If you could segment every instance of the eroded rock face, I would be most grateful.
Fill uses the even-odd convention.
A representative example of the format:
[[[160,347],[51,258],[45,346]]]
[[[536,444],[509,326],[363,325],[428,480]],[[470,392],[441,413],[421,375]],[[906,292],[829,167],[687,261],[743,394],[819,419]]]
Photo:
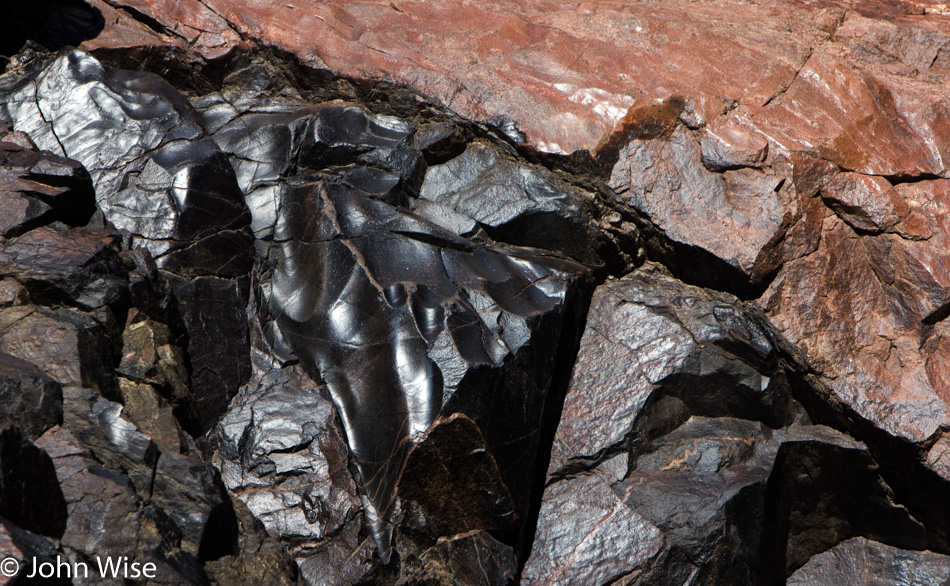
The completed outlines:
[[[527,583],[585,582],[673,583],[693,577],[707,583],[774,583],[826,549],[853,535],[886,535],[901,547],[924,548],[928,538],[922,521],[894,499],[868,447],[833,429],[813,423],[807,409],[796,400],[805,384],[788,359],[779,337],[765,320],[730,296],[683,285],[656,266],[648,265],[619,280],[610,280],[597,289],[553,449],[533,550],[521,577]]]
[[[106,68],[86,53],[71,49],[48,63],[32,62],[33,75],[5,79],[3,117],[13,122],[17,130],[28,134],[39,147],[80,161],[91,172],[98,206],[111,224],[131,235],[133,244],[145,247],[167,274],[182,307],[192,364],[192,387],[200,390],[196,401],[198,424],[206,430],[225,409],[229,399],[250,374],[246,322],[247,276],[252,264],[250,217],[227,158],[205,135],[196,112],[183,96],[157,75]]]
[[[245,42],[275,45],[294,54],[301,63],[358,78],[395,80],[409,85],[469,117],[495,121],[513,136],[543,151],[567,153],[586,149],[603,167],[611,187],[663,232],[650,254],[689,281],[737,293],[746,298],[759,297],[787,265],[814,253],[821,241],[822,221],[831,210],[863,235],[893,231],[916,196],[896,188],[947,176],[948,143],[946,15],[931,3],[909,1],[847,5],[838,2],[753,4],[669,2],[661,6],[571,6],[540,0],[513,6],[444,7],[434,16],[426,2],[373,2],[270,7],[213,3],[171,4],[163,0],[124,0],[116,5],[95,4],[117,24],[85,46],[102,50],[172,46],[206,58],[218,58]],[[941,334],[913,335],[902,326],[882,326],[902,358],[886,368],[899,393],[881,390],[861,372],[875,369],[868,363],[851,372],[825,371],[840,399],[889,430],[915,441],[931,435],[943,419],[945,384],[936,380],[944,366]],[[785,271],[802,279],[781,279],[792,304],[808,305],[808,290],[839,300],[853,295],[847,286],[800,268]],[[927,289],[941,281],[940,270],[926,259],[940,259],[942,245],[910,227],[914,270],[913,289]],[[809,357],[821,365],[841,361],[838,351],[862,354],[865,335],[851,327],[828,353],[808,343]],[[477,229],[469,215],[424,210],[419,212],[459,233]],[[781,330],[798,343],[811,334],[775,309]],[[887,292],[885,303],[900,306],[908,298],[933,297],[929,293]],[[836,307],[809,323],[824,323],[847,311]],[[905,396],[923,423],[914,426],[902,404]],[[317,47],[301,39],[322,38]],[[926,188],[938,199],[941,187]]]
[[[947,39],[942,8],[909,2],[741,5],[704,2],[578,7],[540,0],[516,6],[433,6],[423,2],[259,6],[209,1],[93,0],[91,23],[110,23],[87,46],[112,61],[162,72],[184,93],[152,73],[122,71],[74,49],[49,57],[34,46],[12,59],[0,85],[0,414],[4,420],[0,552],[20,560],[113,553],[156,562],[166,583],[373,583],[774,583],[907,573],[911,560],[936,581],[950,544],[947,419],[946,98]],[[24,516],[26,494],[53,494],[47,519]],[[51,47],[55,31],[16,12],[17,25]],[[38,13],[88,15],[91,8],[46,1]],[[603,279],[581,338],[591,272]],[[393,79],[485,123],[463,119]],[[58,37],[99,32],[79,22]]]
[[[891,584],[895,583],[928,584],[942,584],[950,580],[950,561],[946,556],[928,552],[908,551],[889,546],[861,537],[857,537],[844,542],[829,551],[816,556],[807,564],[789,577],[788,584]]]

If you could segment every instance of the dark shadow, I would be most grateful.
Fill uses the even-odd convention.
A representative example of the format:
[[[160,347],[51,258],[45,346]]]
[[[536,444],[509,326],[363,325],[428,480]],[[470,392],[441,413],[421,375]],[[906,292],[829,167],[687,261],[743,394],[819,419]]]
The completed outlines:
[[[52,51],[57,50],[67,45],[77,45],[83,41],[97,36],[104,27],[104,19],[101,11],[80,0],[1,0],[0,5],[0,18],[4,23],[4,33],[0,38],[0,55],[11,56],[18,52],[28,40],[36,43]]]

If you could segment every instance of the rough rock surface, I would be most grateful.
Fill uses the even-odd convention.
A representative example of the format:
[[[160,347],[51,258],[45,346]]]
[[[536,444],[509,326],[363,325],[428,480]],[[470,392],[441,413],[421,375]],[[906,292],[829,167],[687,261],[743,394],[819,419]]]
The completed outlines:
[[[928,539],[923,520],[896,501],[866,445],[828,427],[814,424],[808,409],[795,399],[809,383],[801,378],[777,334],[762,317],[730,296],[683,285],[660,268],[649,264],[622,279],[609,280],[596,291],[554,445],[532,553],[521,577],[525,583],[676,583],[690,578],[705,583],[775,583],[817,554],[853,535],[885,536],[903,547],[924,548]]]
[[[496,120],[500,127],[518,126],[528,144],[547,152],[588,151],[604,169],[610,184],[632,208],[649,217],[677,251],[652,251],[689,280],[755,298],[774,283],[764,300],[781,331],[804,348],[839,398],[889,431],[916,442],[929,438],[946,422],[946,346],[942,315],[946,303],[944,221],[928,223],[927,217],[940,217],[950,145],[946,88],[948,17],[942,5],[926,1],[734,4],[720,1],[578,6],[552,0],[507,4],[447,5],[434,12],[426,2],[295,3],[287,6],[154,0],[129,0],[97,7],[123,24],[85,44],[98,50],[172,45],[213,60],[246,43],[265,43],[293,53],[304,64],[357,78],[384,79],[410,85],[470,118]],[[867,277],[841,279],[824,259],[834,246],[845,247],[856,272]],[[888,259],[892,247],[906,273],[894,284],[875,258]],[[832,211],[855,231],[853,238],[823,221]],[[849,317],[872,311],[875,334]],[[470,220],[452,217],[459,230],[472,229]],[[815,304],[809,291],[831,302]]]
[[[859,537],[846,541],[825,553],[816,556],[807,564],[789,577],[788,584],[812,584],[816,585],[833,584],[860,584],[864,585],[905,584],[946,584],[950,579],[950,560],[945,556],[929,552],[905,551]]]
[[[579,5],[553,1],[434,5],[420,0],[273,4],[211,0],[40,0],[11,10],[0,96],[0,553],[23,562],[113,554],[156,563],[162,583],[721,583],[846,582],[854,577],[941,582],[950,545],[950,480],[947,232],[949,23],[945,5],[927,1],[734,3],[722,1]]]
[[[193,108],[172,86],[154,74],[108,70],[87,54],[74,50],[62,53],[50,63],[32,62],[36,74],[7,80],[2,116],[16,121],[16,130],[29,134],[39,147],[76,159],[92,172],[96,201],[109,223],[132,236],[132,244],[144,247],[168,275],[176,297],[180,300],[192,363],[192,386],[199,391],[195,402],[197,423],[205,430],[223,413],[231,396],[250,374],[244,313],[251,259],[250,217],[226,157],[203,132]]]
[[[86,170],[76,161],[34,149],[32,143],[23,140],[0,165],[5,193],[20,191],[39,198],[48,195],[51,213],[39,217],[42,225],[0,242],[4,297],[0,312],[0,417],[3,421],[0,433],[0,553],[17,561],[21,566],[20,584],[34,563],[86,564],[96,583],[125,583],[121,577],[99,575],[97,559],[126,557],[131,563],[154,564],[154,584],[207,584],[231,575],[226,583],[295,583],[297,574],[291,558],[257,521],[233,503],[216,469],[203,459],[194,442],[167,411],[175,384],[179,395],[191,395],[182,349],[169,339],[168,326],[142,316],[163,314],[159,306],[142,294],[144,277],[114,228],[103,224]],[[255,567],[255,574],[228,574],[230,567]],[[55,583],[70,583],[77,575],[61,573]]]

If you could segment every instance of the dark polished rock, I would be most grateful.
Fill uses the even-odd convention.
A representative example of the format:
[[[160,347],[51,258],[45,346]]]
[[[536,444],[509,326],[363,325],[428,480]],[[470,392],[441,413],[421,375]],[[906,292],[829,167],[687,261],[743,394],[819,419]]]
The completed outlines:
[[[32,364],[26,361],[7,354],[0,354],[0,419],[12,422],[28,438],[35,439],[48,429],[62,422],[63,412],[63,392],[59,384]]]
[[[311,106],[285,101],[239,101],[226,94],[210,94],[197,102],[217,144],[231,156],[240,187],[245,191],[264,269],[257,281],[262,331],[278,361],[298,360],[311,379],[325,382],[324,390],[336,403],[364,492],[363,508],[383,560],[389,559],[400,482],[407,482],[406,506],[419,507],[427,542],[404,551],[430,548],[436,538],[466,531],[503,529],[517,536],[527,512],[545,401],[554,381],[552,370],[559,347],[572,344],[575,297],[583,297],[585,269],[542,252],[488,246],[459,236],[464,230],[448,231],[411,211],[430,203],[461,219],[450,203],[424,199],[431,174],[424,175],[427,151],[434,163],[444,151],[453,152],[451,136],[415,139],[416,124],[410,120],[374,114],[342,101]],[[546,210],[573,227],[548,236],[548,248],[565,249],[586,239],[585,213],[575,191],[525,164],[503,159],[486,143],[478,146],[489,158],[489,168],[472,162],[465,206],[479,206],[479,177],[485,175],[511,203],[494,224],[527,221],[532,213]],[[430,465],[450,457],[455,444],[486,450],[486,456],[457,488],[473,494],[471,502],[450,503],[452,474],[442,482],[422,481]],[[321,538],[316,526],[300,535],[298,512],[275,518],[265,498],[294,505],[298,499],[275,487],[246,502],[289,540]],[[225,445],[235,445],[243,429],[259,429],[244,416],[232,422],[230,414],[225,419]],[[265,475],[267,484],[279,484],[272,465],[244,461],[243,469]],[[439,418],[463,412],[469,424],[436,425]],[[483,510],[476,477],[487,482],[485,493],[496,509]],[[524,234],[515,230],[489,235],[506,243],[516,241]],[[286,443],[265,428],[255,431],[257,441]],[[517,202],[529,192],[535,196],[527,206]],[[222,450],[228,462],[238,460],[229,448]],[[260,394],[259,410],[274,401]],[[430,464],[413,467],[414,457]],[[447,189],[445,178],[435,183]]]
[[[298,560],[306,560],[327,546],[333,547],[348,524],[358,518],[360,506],[356,485],[350,475],[345,437],[337,422],[334,404],[322,395],[320,386],[314,383],[298,365],[282,366],[265,352],[255,348],[253,355],[254,370],[250,382],[241,389],[217,429],[218,447],[214,460],[226,485],[267,528],[294,546]]]
[[[4,98],[0,116],[9,120],[16,130],[26,132],[39,147],[77,160],[91,171],[98,204],[107,220],[120,230],[129,232],[133,244],[146,248],[162,270],[168,271],[188,333],[188,354],[191,361],[192,387],[199,394],[196,402],[198,425],[206,431],[223,412],[229,400],[250,374],[248,336],[240,334],[246,323],[247,276],[253,263],[252,237],[248,228],[251,219],[228,158],[205,135],[199,115],[179,92],[157,75],[110,69],[82,51],[68,50],[47,61],[36,60],[29,76],[7,76],[0,91]]]
[[[915,172],[916,176],[846,173],[814,153],[784,152],[767,120],[750,128],[746,109],[679,98],[611,114],[624,129],[594,154],[561,159],[532,151],[510,117],[467,122],[404,89],[337,79],[265,50],[196,65],[171,52],[160,59],[198,108],[158,76],[113,69],[76,50],[52,56],[31,50],[19,55],[0,84],[0,134],[0,418],[18,421],[3,428],[0,516],[0,553],[16,558],[113,554],[156,563],[167,584],[512,583],[780,583],[787,579],[827,581],[845,572],[891,576],[941,559],[910,550],[950,551],[950,490],[940,362],[947,355],[943,258],[945,182],[896,152],[858,162],[867,144],[832,160]],[[636,269],[641,241],[679,277],[752,297],[769,287],[767,311],[813,356],[833,356],[838,371],[815,359],[813,371],[750,302],[685,284],[654,263]],[[903,392],[874,401],[846,386],[870,364],[873,381]],[[832,70],[821,56],[794,66],[805,73],[786,91],[792,97]],[[617,97],[565,84],[572,103],[604,109]],[[50,523],[25,514],[32,488],[53,493]],[[598,288],[588,317],[591,271],[616,275]],[[170,33],[159,21],[128,10],[159,38]],[[831,321],[832,309],[871,306],[876,323],[859,310]],[[760,109],[786,109],[788,100],[772,94]],[[158,58],[155,48],[111,59]],[[212,28],[187,35],[208,43]]]
[[[247,213],[226,157],[205,137],[196,113],[184,97],[157,75],[109,69],[84,52],[69,49],[50,61],[34,63],[32,75],[18,79],[15,75],[4,81],[2,114],[19,131],[27,133],[39,147],[81,162],[91,173],[99,207],[117,228],[128,231],[157,258],[223,230],[240,229],[247,224]],[[204,269],[215,270],[210,258]]]
[[[345,429],[368,495],[368,517],[377,525],[380,550],[386,552],[396,482],[405,461],[407,451],[442,413],[465,412],[479,424],[517,502],[516,509],[524,511],[544,399],[551,384],[550,370],[526,358],[552,360],[558,349],[562,316],[583,270],[567,262],[521,253],[512,257],[461,239],[407,213],[333,183],[317,182],[297,185],[288,191],[274,236],[278,244],[272,250],[273,276],[266,294],[275,348],[290,347],[314,377],[322,377],[342,415]],[[529,363],[536,375],[522,375]]]

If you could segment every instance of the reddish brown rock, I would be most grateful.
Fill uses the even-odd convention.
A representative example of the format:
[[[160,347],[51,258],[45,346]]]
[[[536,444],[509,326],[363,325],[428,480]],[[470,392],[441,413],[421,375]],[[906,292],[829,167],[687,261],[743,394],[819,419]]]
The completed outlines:
[[[748,135],[746,145],[733,150],[717,138],[707,137],[702,147],[694,133],[680,125],[669,135],[634,138],[620,148],[609,181],[612,188],[632,207],[647,215],[671,240],[707,251],[732,266],[752,282],[759,282],[775,270],[786,257],[781,245],[788,227],[802,216],[805,203],[797,195],[792,182],[771,170],[765,172],[739,163],[757,164],[768,148]],[[720,170],[735,166],[742,167],[718,173],[708,170],[707,165]]]
[[[950,351],[945,319],[950,296],[950,260],[948,250],[947,214],[950,207],[948,181],[938,180],[896,185],[877,201],[899,203],[900,215],[890,206],[890,216],[901,218],[887,234],[863,237],[834,215],[824,220],[819,248],[811,254],[786,264],[760,301],[777,327],[804,351],[838,397],[868,419],[892,433],[920,442],[948,423],[947,402],[950,397],[950,381],[945,373]],[[853,213],[844,216],[854,221]]]
[[[75,161],[46,152],[37,151],[30,137],[24,133],[10,130],[8,125],[0,123],[0,237],[11,238],[55,220],[63,221],[71,225],[84,225],[95,210],[94,198],[91,179],[83,167]]]
[[[86,386],[96,388],[105,396],[116,396],[115,380],[111,370],[112,352],[105,328],[86,315],[63,309],[53,311],[33,306],[17,306],[0,310],[0,351],[32,363],[44,373],[63,386]]]
[[[880,232],[893,227],[900,219],[895,208],[904,204],[900,199],[893,196],[890,183],[882,177],[852,173],[842,173],[833,177],[822,189],[822,196],[826,204],[853,228],[869,232]]]
[[[235,30],[246,38],[294,52],[306,63],[354,77],[391,80],[412,86],[471,118],[506,116],[517,121],[531,143],[554,153],[593,148],[619,124],[630,105],[672,95],[694,96],[696,118],[709,121],[733,101],[747,100],[760,106],[790,81],[807,56],[810,44],[825,37],[845,8],[836,4],[789,8],[677,2],[660,5],[569,4],[556,0],[517,3],[448,4],[437,9],[423,1],[343,3],[294,2],[279,4],[146,0],[124,0],[111,3],[131,14],[143,14],[166,37],[181,36],[207,57],[221,55],[225,46],[237,44]],[[83,45],[87,48],[126,46],[151,42],[149,34],[127,24],[121,34],[108,33]],[[181,43],[177,37],[163,43]]]
[[[245,42],[276,46],[297,55],[306,64],[358,78],[385,79],[412,86],[466,116],[479,119],[502,116],[516,120],[531,144],[555,153],[594,148],[619,125],[630,107],[677,95],[688,98],[687,119],[700,126],[739,104],[756,110],[756,125],[784,146],[805,145],[833,154],[832,160],[850,169],[887,174],[919,172],[943,168],[944,140],[931,140],[948,118],[932,73],[950,65],[944,42],[947,16],[920,7],[899,13],[872,8],[847,11],[848,4],[832,0],[804,4],[786,1],[766,5],[678,1],[660,5],[588,3],[579,5],[553,0],[511,3],[447,4],[436,9],[422,0],[319,3],[308,0],[279,4],[153,0],[96,1],[111,26],[82,46],[90,49],[171,44],[212,59]]]
[[[813,152],[845,169],[867,174],[901,176],[945,173],[946,167],[941,152],[950,136],[935,136],[933,126],[920,117],[929,112],[932,118],[942,109],[940,95],[895,95],[896,91],[911,92],[892,87],[900,82],[888,76],[862,71],[836,55],[817,50],[809,59],[786,90],[764,107],[749,105],[748,115],[753,125],[781,151],[800,151]],[[932,122],[944,125],[945,115],[934,118]]]
[[[90,309],[113,303],[121,297],[127,285],[127,274],[119,257],[118,235],[113,232],[76,228],[66,230],[45,226],[31,231],[3,245],[0,249],[0,275],[17,277],[32,293],[31,297],[36,301],[48,304],[64,303]]]

